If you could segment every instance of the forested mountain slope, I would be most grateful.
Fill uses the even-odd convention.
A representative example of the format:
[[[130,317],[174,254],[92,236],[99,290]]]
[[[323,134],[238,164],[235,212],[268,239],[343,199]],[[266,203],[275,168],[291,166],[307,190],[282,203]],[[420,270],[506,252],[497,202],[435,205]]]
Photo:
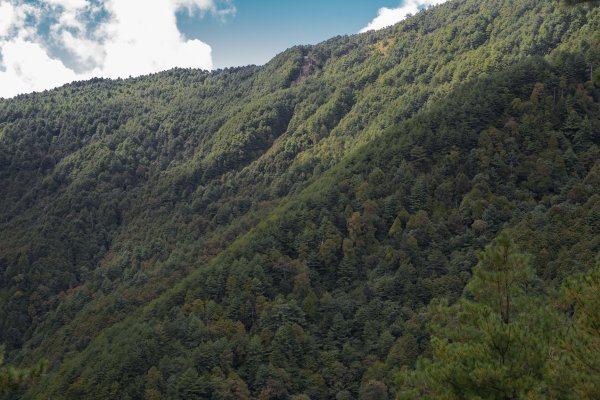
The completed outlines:
[[[566,277],[591,270],[600,246],[600,116],[598,74],[590,77],[590,67],[600,61],[600,14],[595,4],[565,8],[557,2],[525,0],[483,2],[459,0],[431,9],[388,29],[290,49],[266,65],[211,72],[176,70],[130,80],[80,82],[47,92],[0,101],[0,334],[10,362],[26,367],[47,359],[47,373],[13,395],[28,398],[283,398],[301,394],[314,398],[376,398],[402,392],[409,379],[396,379],[399,369],[414,367],[417,356],[430,354],[427,305],[436,297],[457,301],[477,262],[477,254],[505,228],[521,250],[530,254],[539,297],[550,296]]]

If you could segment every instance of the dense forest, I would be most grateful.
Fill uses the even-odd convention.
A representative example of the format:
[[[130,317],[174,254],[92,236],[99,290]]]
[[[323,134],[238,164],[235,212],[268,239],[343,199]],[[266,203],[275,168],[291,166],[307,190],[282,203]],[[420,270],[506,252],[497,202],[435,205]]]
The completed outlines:
[[[207,71],[177,69],[138,78],[76,82],[53,90],[0,101],[0,388],[0,398],[13,399],[478,399],[600,399],[600,9],[596,2],[545,0],[453,0],[421,12],[390,28],[289,49],[265,65]]]

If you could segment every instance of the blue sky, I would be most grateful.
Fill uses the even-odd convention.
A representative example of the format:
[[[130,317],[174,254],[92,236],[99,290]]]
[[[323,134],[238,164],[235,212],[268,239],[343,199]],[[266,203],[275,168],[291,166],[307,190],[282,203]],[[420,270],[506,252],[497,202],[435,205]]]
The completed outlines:
[[[178,13],[178,27],[188,37],[199,38],[213,47],[213,61],[216,68],[235,65],[254,64],[262,64],[278,53],[296,44],[314,44],[340,34],[352,34],[358,32],[377,16],[380,7],[394,7],[399,5],[399,0],[306,0],[302,1],[270,0],[255,1],[249,0],[236,0],[236,15],[222,20],[194,15],[190,16],[186,11]]]
[[[0,0],[0,97],[11,97],[18,94],[49,89],[74,81],[100,77],[112,78],[144,75],[176,67],[210,69],[253,64],[263,64],[281,51],[298,44],[314,44],[337,35],[350,34],[389,26],[422,9],[446,1],[442,0],[306,0],[302,1],[280,0]]]

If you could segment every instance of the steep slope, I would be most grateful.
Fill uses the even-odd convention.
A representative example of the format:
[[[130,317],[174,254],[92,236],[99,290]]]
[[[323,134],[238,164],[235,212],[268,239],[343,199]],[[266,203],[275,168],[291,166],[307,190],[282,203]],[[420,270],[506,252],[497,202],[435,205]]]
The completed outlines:
[[[266,65],[209,73],[178,70],[122,82],[100,81],[76,84],[44,94],[26,96],[0,104],[0,179],[6,189],[1,195],[2,339],[11,347],[13,360],[49,359],[50,375],[29,395],[50,394],[72,398],[146,397],[161,394],[183,399],[191,393],[212,398],[232,393],[271,396],[302,392],[319,399],[358,391],[361,380],[390,381],[388,373],[400,364],[410,365],[427,344],[419,309],[439,294],[457,298],[475,262],[475,254],[504,226],[515,227],[523,245],[539,254],[534,266],[549,282],[587,268],[598,250],[597,227],[598,94],[585,67],[598,61],[598,10],[586,8],[565,9],[552,2],[520,1],[485,4],[460,0],[421,14],[395,27],[366,35],[334,39],[319,46],[293,48]],[[574,232],[564,213],[585,227]],[[570,239],[557,247],[556,228]],[[532,57],[556,50],[547,60]]]
[[[376,378],[389,384],[395,368],[413,363],[417,353],[428,345],[418,310],[436,296],[458,296],[476,260],[475,252],[492,239],[501,227],[512,227],[521,244],[537,255],[534,264],[540,276],[556,280],[592,265],[600,247],[595,216],[600,210],[598,195],[598,138],[588,138],[581,148],[569,139],[567,117],[576,115],[596,126],[600,121],[598,103],[588,103],[583,115],[565,104],[583,101],[592,94],[573,81],[557,104],[552,102],[549,89],[560,83],[560,72],[537,58],[464,88],[432,109],[396,127],[327,174],[190,277],[144,309],[144,313],[106,331],[81,354],[69,357],[52,380],[51,393],[67,393],[67,397],[104,398],[113,391],[134,397],[148,388],[181,399],[189,389],[211,399],[247,386],[252,394],[270,397],[303,392],[313,398],[330,398],[346,391],[357,394],[360,383]],[[553,159],[552,171],[532,170],[531,165]],[[547,127],[542,123],[550,112],[562,115]],[[414,153],[421,145],[425,155]],[[568,157],[576,163],[567,168]],[[560,240],[567,236],[571,245]]]

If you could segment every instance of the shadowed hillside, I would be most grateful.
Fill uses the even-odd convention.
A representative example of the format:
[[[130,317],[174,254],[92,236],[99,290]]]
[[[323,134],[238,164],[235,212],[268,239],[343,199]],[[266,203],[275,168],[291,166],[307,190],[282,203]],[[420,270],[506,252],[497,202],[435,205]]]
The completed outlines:
[[[279,55],[266,65],[207,72],[178,69],[130,80],[94,80],[0,102],[0,341],[6,345],[8,362],[25,367],[47,360],[47,374],[7,395],[17,398],[177,399],[198,398],[382,398],[436,393],[425,377],[410,374],[419,356],[439,358],[436,338],[449,336],[430,327],[437,315],[428,304],[440,297],[457,304],[478,263],[478,254],[504,230],[520,251],[527,254],[532,273],[529,293],[543,304],[557,303],[549,312],[558,327],[571,323],[559,304],[590,290],[579,282],[570,298],[555,293],[566,278],[593,270],[600,245],[600,68],[589,69],[600,61],[600,12],[594,4],[566,7],[554,1],[515,0],[482,2],[461,0],[438,6],[385,30],[330,40],[315,46],[298,46]],[[559,387],[573,387],[587,376],[583,366],[561,380],[551,373],[561,365],[543,359],[539,373],[513,391],[565,399]],[[584,384],[575,398],[593,398],[595,392]]]

